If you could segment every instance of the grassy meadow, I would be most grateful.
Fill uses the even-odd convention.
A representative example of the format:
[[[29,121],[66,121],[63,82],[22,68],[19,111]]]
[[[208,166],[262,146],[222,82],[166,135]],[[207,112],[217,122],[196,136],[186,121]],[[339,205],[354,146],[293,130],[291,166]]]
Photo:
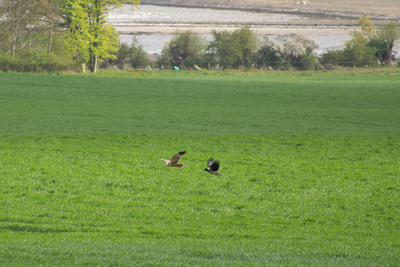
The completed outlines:
[[[398,266],[400,260],[400,75],[383,73],[291,73],[142,72],[138,73],[105,73],[97,75],[0,73],[0,266],[58,265],[201,266],[266,266],[277,265],[348,266]],[[186,165],[183,169],[167,168],[162,160],[183,149],[188,152],[180,161]],[[220,177],[203,171],[210,156],[221,161]]]

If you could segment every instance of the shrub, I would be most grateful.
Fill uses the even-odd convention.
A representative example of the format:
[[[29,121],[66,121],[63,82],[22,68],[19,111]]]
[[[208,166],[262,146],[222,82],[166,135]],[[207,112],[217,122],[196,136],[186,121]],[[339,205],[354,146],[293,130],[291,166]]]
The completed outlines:
[[[377,51],[377,49],[366,44],[360,43],[352,43],[350,44],[346,44],[346,46],[344,50],[343,49],[344,56],[344,60],[342,64],[345,66],[352,66],[350,67],[359,66],[365,66],[373,64],[377,62],[377,59],[375,55]]]
[[[57,54],[44,52],[36,50],[29,50],[27,49],[20,52],[20,53],[13,57],[3,52],[0,52],[0,67],[2,71],[34,72],[46,72],[66,70],[73,68],[74,64],[71,60],[66,60],[64,56]]]
[[[121,44],[117,54],[116,59],[109,59],[108,64],[116,65],[120,69],[124,69],[126,65],[135,68],[140,67],[144,67],[151,64],[151,62],[147,54],[139,43],[136,37],[134,37],[132,45],[128,46],[127,44]]]
[[[200,36],[200,35],[190,30],[182,32],[175,32],[170,42],[165,45],[162,52],[162,59],[164,63],[169,62],[173,65],[183,69],[185,68],[186,60],[190,60],[186,64],[198,64],[201,62],[201,58],[203,54],[205,49],[205,45],[204,41]]]
[[[284,66],[288,68],[293,67],[301,69],[313,69],[317,62],[317,58],[313,55],[313,51],[317,46],[313,40],[298,34],[289,34],[285,35],[282,35],[275,38],[266,38],[265,43],[258,52],[258,65],[263,65],[275,67],[275,68]]]
[[[258,40],[256,34],[248,27],[243,27],[243,28],[236,30],[231,33],[227,31],[218,32],[214,30],[212,31],[213,41],[211,41],[207,48],[207,56],[215,58],[212,60],[217,63],[220,67],[227,68],[234,67],[232,68],[250,67],[252,64],[251,60],[258,47]]]
[[[0,70],[3,71],[10,71],[11,69],[12,59],[10,55],[0,50]]]
[[[271,39],[267,38],[265,43],[258,51],[256,57],[258,67],[268,67],[270,66],[275,68],[279,68],[283,66],[284,65],[283,52],[283,44],[275,39]]]
[[[303,54],[297,58],[297,61],[295,67],[301,70],[310,70],[315,69],[316,66],[318,62],[318,58],[316,56],[307,54]]]
[[[320,59],[319,59],[321,64],[325,64],[340,65],[345,61],[345,56],[343,51],[341,50],[336,50],[334,51],[328,51],[325,53],[321,55]]]

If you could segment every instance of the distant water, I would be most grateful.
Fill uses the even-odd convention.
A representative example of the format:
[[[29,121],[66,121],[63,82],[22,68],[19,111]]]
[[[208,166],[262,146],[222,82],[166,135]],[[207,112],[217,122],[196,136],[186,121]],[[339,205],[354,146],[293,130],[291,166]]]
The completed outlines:
[[[140,5],[138,10],[132,12],[131,5],[122,5],[122,7],[112,10],[107,20],[113,24],[121,24],[126,25],[140,23],[144,23],[149,25],[156,24],[177,24],[182,23],[191,25],[200,24],[224,24],[228,25],[259,24],[274,22],[304,21],[308,19],[304,17],[295,15],[263,13],[239,11],[192,8],[165,7],[150,5]],[[347,34],[340,35],[336,34],[332,35],[321,34],[306,35],[317,43],[318,47],[314,52],[319,55],[329,50],[343,49],[346,41],[351,39],[351,36]],[[171,40],[172,36],[167,34],[155,34],[153,35],[145,34],[136,35],[137,39],[147,53],[154,54],[160,54],[165,44]],[[120,35],[120,41],[129,45],[133,42],[133,35]],[[211,40],[211,35],[202,36],[207,40]]]
[[[112,23],[194,23],[213,23],[236,24],[259,23],[264,23],[277,21],[281,22],[308,19],[300,16],[281,14],[263,13],[227,10],[206,9],[196,8],[165,7],[150,5],[140,5],[138,10],[132,11],[131,5],[122,5],[124,6],[112,10],[107,20]]]

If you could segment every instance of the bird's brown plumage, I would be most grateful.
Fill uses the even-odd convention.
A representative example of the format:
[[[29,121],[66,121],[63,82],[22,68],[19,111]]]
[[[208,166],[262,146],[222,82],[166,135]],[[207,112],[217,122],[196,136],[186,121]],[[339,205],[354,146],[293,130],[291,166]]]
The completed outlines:
[[[178,162],[183,155],[186,154],[186,151],[182,151],[172,156],[170,160],[162,158],[163,162],[164,160],[166,164],[166,166],[172,167],[183,168],[184,164],[178,164]]]

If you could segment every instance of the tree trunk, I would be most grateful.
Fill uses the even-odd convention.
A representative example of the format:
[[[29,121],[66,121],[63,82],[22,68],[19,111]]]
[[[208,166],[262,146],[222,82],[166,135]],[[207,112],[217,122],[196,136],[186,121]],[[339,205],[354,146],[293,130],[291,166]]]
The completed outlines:
[[[16,27],[14,26],[12,26],[11,33],[11,37],[10,35],[11,41],[11,54],[12,58],[14,58],[16,53],[16,38],[17,40],[16,33]]]
[[[12,58],[14,58],[16,53],[17,31],[17,22],[15,19],[14,15],[13,8],[12,4],[10,4],[9,9],[9,13],[11,17],[10,20],[11,27],[10,36],[10,46],[11,54]]]
[[[32,18],[31,14],[29,14],[29,28],[28,26],[29,31],[28,44],[28,48],[31,49],[32,47],[32,35],[33,31]]]
[[[48,53],[51,53],[52,39],[52,27],[50,24],[49,29],[48,39],[49,37],[48,42]]]
[[[387,52],[386,66],[391,66],[392,64],[392,59],[393,53],[394,41],[389,47],[389,48]]]
[[[90,72],[94,72],[93,73],[97,72],[97,63],[98,59],[97,55],[91,54],[90,57]]]

